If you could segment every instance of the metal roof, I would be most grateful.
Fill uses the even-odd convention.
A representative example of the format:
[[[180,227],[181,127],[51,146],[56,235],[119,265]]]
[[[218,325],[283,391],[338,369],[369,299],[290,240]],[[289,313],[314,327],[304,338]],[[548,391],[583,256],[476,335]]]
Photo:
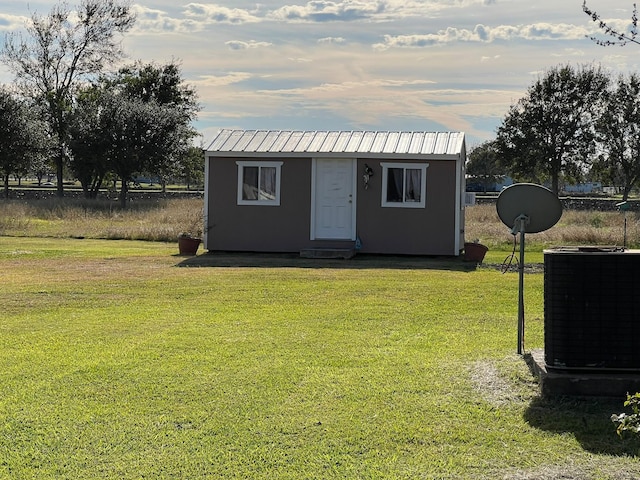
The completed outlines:
[[[414,156],[437,155],[458,155],[464,150],[464,132],[420,132],[398,131],[292,131],[270,130],[244,130],[224,129],[219,132],[207,150],[207,154],[253,156],[261,154],[273,155],[314,154],[324,155],[353,154],[378,156],[405,155]]]

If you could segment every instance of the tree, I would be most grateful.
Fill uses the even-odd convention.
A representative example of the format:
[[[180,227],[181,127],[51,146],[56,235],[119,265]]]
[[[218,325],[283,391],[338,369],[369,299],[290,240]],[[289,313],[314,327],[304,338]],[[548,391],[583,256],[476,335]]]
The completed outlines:
[[[179,68],[174,64],[157,67],[153,65],[136,64],[109,76],[104,75],[92,84],[78,91],[70,123],[68,143],[72,151],[71,166],[82,184],[86,196],[94,199],[104,178],[111,172],[122,181],[120,196],[121,205],[126,206],[128,193],[128,183],[137,175],[151,175],[165,178],[179,171],[181,159],[186,155],[196,132],[191,123],[198,109],[195,91],[184,84]]]
[[[105,155],[109,145],[108,133],[103,131],[102,124],[104,120],[105,110],[104,102],[107,101],[106,92],[97,85],[90,85],[78,91],[72,112],[70,117],[68,133],[68,144],[71,152],[70,159],[70,166],[75,176],[81,183],[85,197],[89,199],[96,199],[104,180],[108,173],[108,166]]]
[[[138,99],[144,102],[153,102],[172,110],[175,121],[171,134],[183,139],[175,144],[177,150],[166,149],[162,156],[157,159],[147,173],[159,177],[164,188],[168,178],[180,174],[181,163],[187,153],[189,141],[198,134],[192,126],[192,122],[196,117],[200,107],[197,101],[197,92],[185,83],[178,64],[173,62],[164,65],[144,64],[139,62],[133,65],[122,68],[113,81],[122,92],[132,98]]]
[[[610,79],[600,68],[590,67],[575,68],[567,65],[553,68],[528,88],[526,96],[513,105],[499,127],[496,144],[502,163],[515,177],[535,179],[539,181],[550,181],[552,191],[558,195],[561,177],[575,180],[579,178],[594,147],[594,122],[603,109],[604,103],[603,93],[607,88]]]
[[[116,40],[116,34],[128,31],[134,25],[135,17],[129,3],[116,0],[83,0],[73,13],[66,3],[57,4],[46,17],[33,13],[24,36],[20,33],[7,35],[0,60],[15,73],[17,82],[26,95],[38,100],[44,105],[51,135],[57,142],[55,161],[58,195],[63,196],[63,173],[67,155],[67,131],[74,90],[79,82],[92,78],[123,57],[121,46]]]
[[[466,169],[467,174],[471,176],[477,181],[481,183],[483,187],[483,192],[486,193],[489,186],[499,182],[504,178],[503,170],[499,161],[494,142],[490,141],[486,141],[473,149],[469,155],[469,160]]]
[[[139,62],[133,65],[125,67],[119,70],[116,81],[129,96],[134,97],[146,102],[155,101],[159,104],[174,108],[183,118],[183,122],[188,123],[195,119],[199,108],[196,91],[184,83],[179,66],[174,62],[165,65],[143,64]]]
[[[26,102],[4,88],[0,92],[0,173],[4,182],[4,195],[7,199],[9,195],[9,178],[11,174],[24,175],[29,171],[31,158],[40,154],[45,147],[45,138],[43,126],[32,114],[32,110]]]
[[[204,181],[204,159],[203,148],[192,146],[179,158],[178,176],[187,186],[187,191],[194,185],[202,185]]]
[[[180,117],[173,108],[161,105],[154,101],[146,102],[136,98],[132,98],[116,90],[107,90],[104,96],[96,138],[103,149],[102,154],[107,166],[107,170],[117,175],[121,181],[121,190],[119,196],[122,207],[126,207],[128,198],[128,184],[137,175],[151,171],[155,168],[173,153],[187,150],[188,139],[176,125],[179,125]]]
[[[633,11],[631,19],[631,24],[628,32],[623,32],[611,26],[601,18],[599,14],[588,7],[585,0],[583,2],[583,9],[584,13],[591,17],[592,21],[598,24],[598,26],[605,34],[613,39],[602,40],[594,36],[587,36],[597,44],[603,46],[610,46],[614,45],[623,46],[630,42],[633,43],[640,44],[640,41],[636,38],[638,34],[638,23],[637,8],[635,2],[633,5]]]
[[[627,77],[620,75],[608,98],[607,106],[597,124],[597,133],[602,152],[592,167],[592,172],[597,175],[603,180],[623,188],[623,200],[626,201],[632,188],[640,183],[640,75],[632,74]]]

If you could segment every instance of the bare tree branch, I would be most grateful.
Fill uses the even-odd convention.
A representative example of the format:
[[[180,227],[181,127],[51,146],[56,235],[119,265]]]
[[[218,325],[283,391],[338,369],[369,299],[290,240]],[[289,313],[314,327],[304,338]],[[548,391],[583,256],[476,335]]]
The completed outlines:
[[[635,2],[633,5],[633,11],[631,19],[631,27],[628,32],[622,32],[611,26],[601,18],[599,14],[588,7],[585,0],[583,2],[583,9],[584,13],[591,17],[592,21],[597,24],[604,34],[612,38],[604,40],[593,36],[586,36],[600,46],[624,46],[629,43],[635,43],[640,45],[640,40],[637,39],[638,31],[638,21],[637,8]]]

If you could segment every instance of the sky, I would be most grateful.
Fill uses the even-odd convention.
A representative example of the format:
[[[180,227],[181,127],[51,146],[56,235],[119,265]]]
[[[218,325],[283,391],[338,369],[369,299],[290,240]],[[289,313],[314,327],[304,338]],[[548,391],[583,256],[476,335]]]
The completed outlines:
[[[210,4],[173,0],[144,0],[131,3],[138,18],[133,29],[121,37],[128,63],[179,63],[186,84],[196,89],[201,107],[196,125],[204,148],[221,128],[295,130],[463,131],[469,147],[493,139],[510,106],[526,95],[527,88],[550,69],[560,65],[599,65],[614,75],[639,71],[640,45],[601,47],[587,37],[602,34],[582,9],[583,0],[265,0],[259,3],[242,0],[219,0]],[[20,32],[32,14],[47,15],[57,1],[4,1],[0,9],[0,49],[7,32]],[[622,30],[630,28],[634,0],[587,0],[587,5],[612,26]],[[0,83],[12,83],[13,73],[0,64]]]

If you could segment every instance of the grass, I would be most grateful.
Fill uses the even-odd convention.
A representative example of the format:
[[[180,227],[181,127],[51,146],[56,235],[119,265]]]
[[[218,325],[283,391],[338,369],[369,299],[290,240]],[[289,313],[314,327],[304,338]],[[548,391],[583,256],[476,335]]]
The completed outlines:
[[[516,351],[517,274],[490,268],[471,268],[461,260],[393,259],[359,256],[348,262],[324,262],[276,257],[217,255],[207,257],[207,267],[187,268],[197,262],[177,255],[176,243],[1,236],[0,267],[2,274],[0,333],[0,478],[134,479],[145,478],[198,478],[529,479],[623,479],[640,477],[637,440],[618,438],[608,416],[621,410],[621,401],[539,398],[536,383]],[[526,274],[526,350],[543,345],[542,274]],[[511,251],[509,241],[489,251],[488,263],[498,263]],[[544,242],[533,242],[527,261],[538,259]]]
[[[127,209],[120,209],[117,202],[107,200],[101,201],[77,199],[51,199],[31,201],[12,200],[0,202],[0,234],[14,236],[47,237],[63,237],[139,240],[158,241],[162,242],[175,241],[180,233],[187,232],[198,234],[202,231],[203,205],[203,198],[175,199],[159,199],[132,201]]]
[[[526,243],[529,251],[540,251],[548,247],[563,245],[617,245],[622,246],[624,242],[624,215],[619,212],[579,210],[565,210],[557,225],[544,232],[526,235]],[[510,247],[514,239],[509,230],[499,219],[494,205],[477,205],[466,208],[466,238],[471,241],[478,239],[492,249],[503,250]],[[627,247],[640,248],[640,212],[627,212]]]

